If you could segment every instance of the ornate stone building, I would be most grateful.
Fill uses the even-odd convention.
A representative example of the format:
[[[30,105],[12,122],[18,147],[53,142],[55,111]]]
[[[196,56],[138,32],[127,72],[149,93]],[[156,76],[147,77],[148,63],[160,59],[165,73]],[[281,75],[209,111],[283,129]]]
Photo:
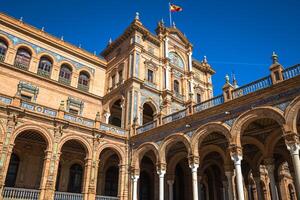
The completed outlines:
[[[300,199],[299,123],[300,91],[300,65],[285,68],[279,64],[277,55],[273,54],[269,74],[265,77],[244,86],[239,87],[227,77],[223,89],[223,94],[213,97],[211,76],[215,73],[205,57],[201,62],[192,58],[193,46],[181,31],[174,27],[166,27],[163,22],[159,22],[154,34],[144,27],[137,14],[133,21],[120,37],[109,43],[100,56],[85,51],[32,26],[0,13],[0,184],[2,199],[79,200],[109,200],[113,199],[130,200],[171,200],[224,199],[229,200]]]

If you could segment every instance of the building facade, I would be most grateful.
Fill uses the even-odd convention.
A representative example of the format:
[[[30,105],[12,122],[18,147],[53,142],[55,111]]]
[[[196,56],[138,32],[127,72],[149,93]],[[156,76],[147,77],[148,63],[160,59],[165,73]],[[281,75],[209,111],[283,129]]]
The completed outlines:
[[[212,75],[215,73],[205,57],[200,62],[193,58],[193,46],[182,32],[174,26],[166,27],[163,22],[159,22],[154,34],[144,27],[137,13],[133,21],[120,37],[110,41],[100,55],[92,54],[63,40],[4,14],[0,14],[0,182],[2,199],[77,200],[108,200],[112,199],[131,200],[173,200],[224,199],[229,200],[300,199],[299,121],[300,95],[300,64],[284,68],[278,61],[277,55],[273,53],[269,76],[238,88],[236,81],[230,82],[229,77],[225,79],[223,94],[213,97]]]

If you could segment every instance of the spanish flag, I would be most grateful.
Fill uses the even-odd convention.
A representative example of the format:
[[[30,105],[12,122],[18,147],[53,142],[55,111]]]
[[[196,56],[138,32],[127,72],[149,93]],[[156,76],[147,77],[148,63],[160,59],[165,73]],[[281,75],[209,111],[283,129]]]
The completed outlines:
[[[183,10],[181,7],[174,4],[170,4],[170,11],[173,12],[179,12]]]

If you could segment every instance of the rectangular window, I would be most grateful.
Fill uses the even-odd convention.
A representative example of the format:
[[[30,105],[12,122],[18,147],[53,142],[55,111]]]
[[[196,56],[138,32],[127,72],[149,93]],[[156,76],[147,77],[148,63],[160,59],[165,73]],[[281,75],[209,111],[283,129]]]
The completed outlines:
[[[148,70],[147,76],[148,74],[147,79],[147,80],[152,83],[153,83],[153,71],[149,69]]]
[[[122,82],[123,78],[123,71],[121,69],[118,73],[119,77],[119,82]]]
[[[25,101],[31,101],[32,99],[32,97],[27,95],[21,94],[21,99]]]
[[[116,86],[115,85],[115,75],[113,75],[111,79],[112,83],[112,87]]]
[[[129,59],[129,63],[130,77],[133,77],[133,71],[134,59],[133,61],[134,57],[133,54],[130,54]]]
[[[197,103],[201,103],[201,95],[199,94],[197,94]]]
[[[139,73],[139,69],[140,55],[139,53],[136,53],[135,68],[135,77],[138,77]]]

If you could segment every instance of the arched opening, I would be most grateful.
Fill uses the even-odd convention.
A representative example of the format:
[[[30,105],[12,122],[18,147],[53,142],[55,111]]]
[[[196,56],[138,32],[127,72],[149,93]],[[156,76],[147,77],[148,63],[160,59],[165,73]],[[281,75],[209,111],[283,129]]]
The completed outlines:
[[[85,91],[88,91],[89,90],[90,76],[87,72],[83,71],[81,72],[80,72],[78,80],[78,89]]]
[[[109,124],[111,124],[115,126],[120,127],[122,126],[122,114],[121,99],[120,99],[116,101],[115,101],[113,105],[111,106],[110,110],[111,114],[109,120]]]
[[[120,159],[118,155],[115,151],[116,150],[109,148],[105,148],[101,153],[99,158],[100,162],[99,163],[97,183],[97,193],[95,193],[99,196],[103,196],[118,197],[120,193],[119,194],[120,184],[120,176],[119,171]]]
[[[42,56],[40,59],[40,60],[37,73],[38,74],[44,77],[49,78],[50,76],[51,71],[53,64],[52,60],[47,56]]]
[[[83,182],[85,178],[84,175],[85,168],[84,168],[87,155],[87,151],[85,146],[79,141],[72,139],[64,143],[61,149],[60,163],[59,163],[57,176],[56,179],[56,191],[61,192],[78,193],[82,193],[83,189]]]
[[[153,162],[153,157],[154,155],[152,151],[151,152],[147,152],[141,160],[140,169],[139,188],[138,186],[139,194],[139,199],[142,200],[150,200],[155,199],[155,192],[157,192],[157,190],[155,190],[155,185],[156,181],[155,179],[156,175],[156,171],[155,166]]]
[[[5,186],[10,187],[15,187],[17,177],[19,166],[20,160],[18,156],[14,153],[12,153],[10,160],[10,162],[6,177]]]
[[[82,188],[83,174],[83,169],[81,165],[77,164],[73,164],[70,168],[69,173],[69,179],[68,188],[68,192],[75,193],[81,193]]]
[[[0,62],[3,62],[5,59],[6,54],[8,47],[8,45],[6,41],[0,38]]]
[[[155,111],[154,106],[153,106],[148,103],[144,103],[143,108],[143,124],[144,124],[154,121],[155,115],[156,114]]]
[[[29,189],[39,189],[40,187],[44,165],[45,153],[45,149],[46,151],[48,145],[42,134],[36,131],[32,130],[26,130],[21,133],[16,137],[12,155],[11,155],[8,169],[5,182],[5,187],[11,187]]]
[[[188,163],[189,163],[187,158],[188,154],[187,149],[185,145],[182,141],[178,141],[168,145],[166,148],[166,163],[168,164],[167,171],[165,176],[167,180],[173,182],[172,186],[168,186],[173,188],[173,199],[175,200],[179,200],[183,199],[187,200],[191,200],[193,199],[192,192],[192,175],[191,170]],[[170,192],[168,189],[168,196],[170,196]]]
[[[32,53],[31,55],[31,51],[26,48],[22,47],[18,49],[16,55],[14,65],[19,68],[24,70],[28,70],[30,64]]]
[[[64,84],[66,85],[70,85],[71,83],[72,74],[72,70],[71,66],[70,66],[67,64],[63,64],[61,67],[59,75],[59,80],[58,80],[59,82]]]

